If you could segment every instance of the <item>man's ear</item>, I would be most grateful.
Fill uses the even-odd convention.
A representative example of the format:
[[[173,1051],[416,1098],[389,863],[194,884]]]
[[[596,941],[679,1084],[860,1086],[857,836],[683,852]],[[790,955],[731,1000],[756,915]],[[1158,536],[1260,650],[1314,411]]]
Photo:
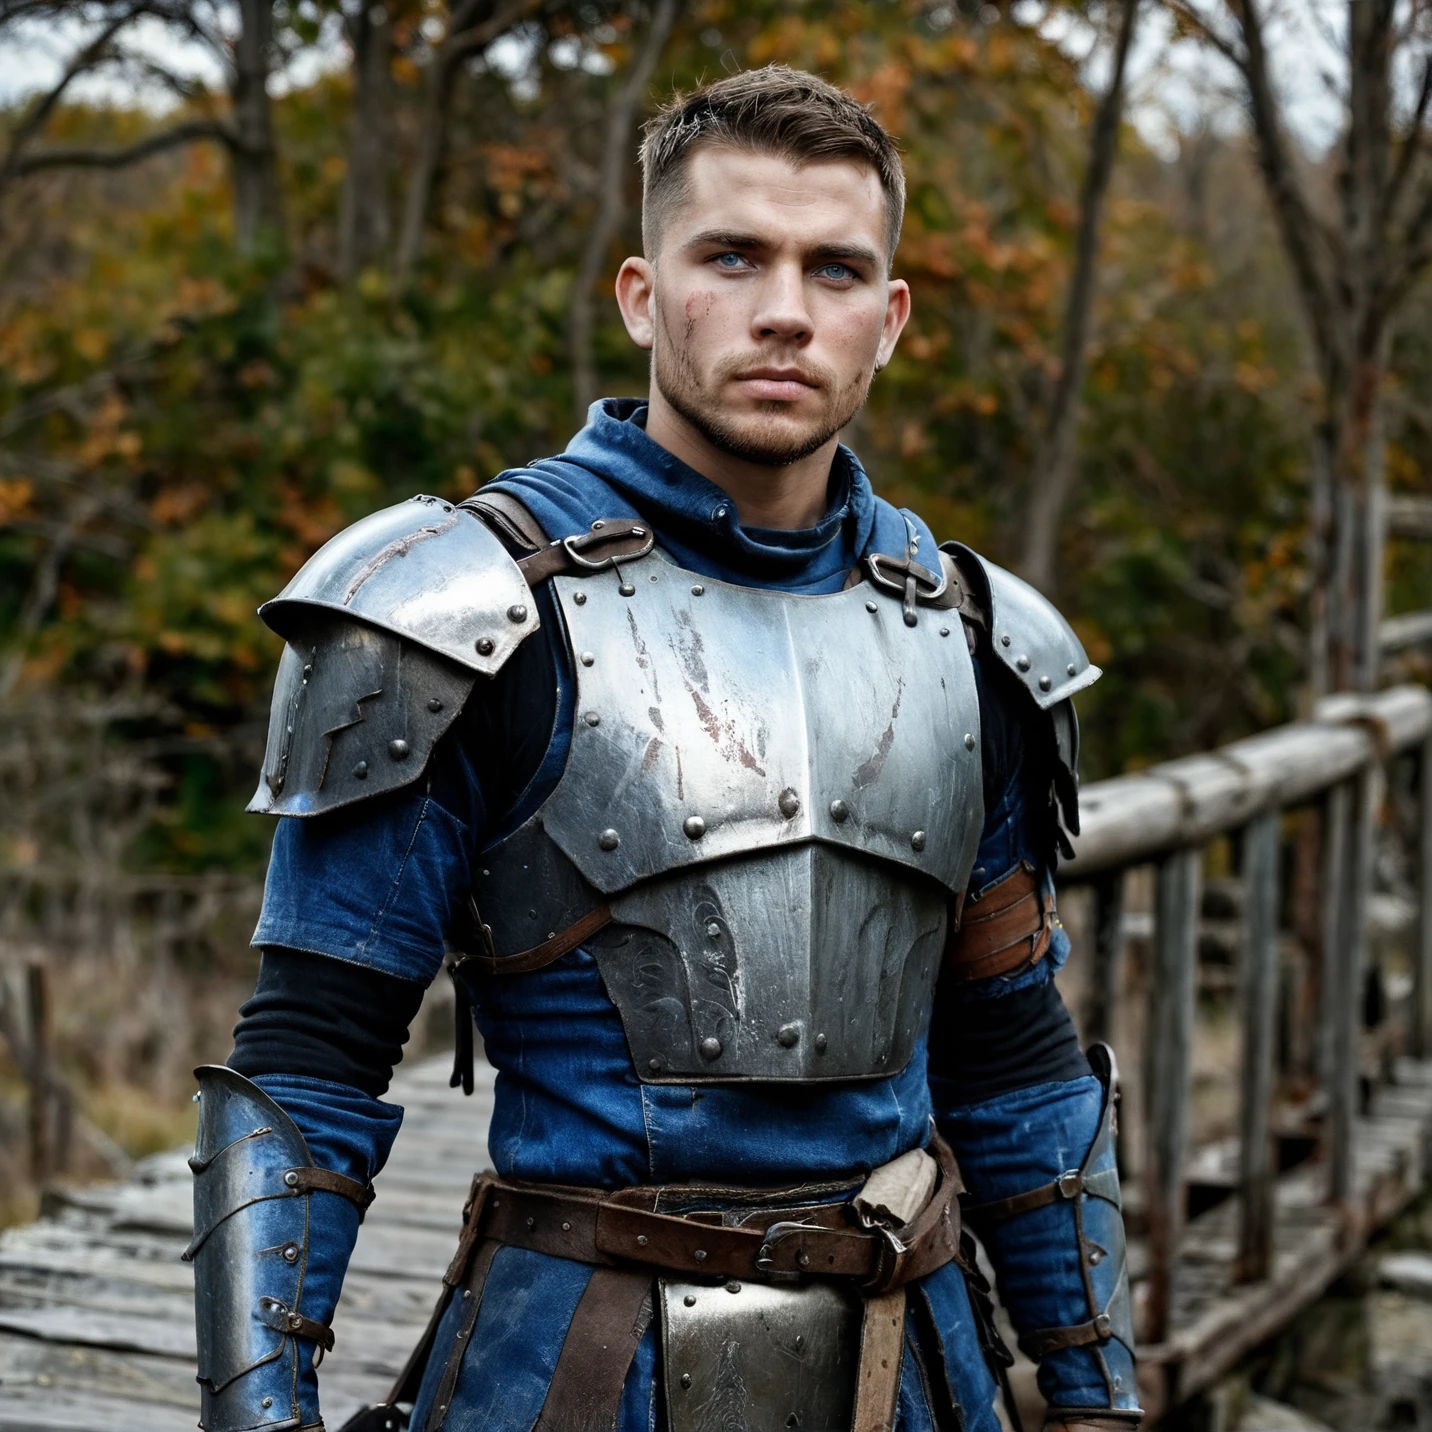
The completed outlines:
[[[654,326],[652,307],[654,292],[654,269],[647,259],[638,257],[628,257],[619,270],[615,283],[615,293],[627,332],[634,343],[640,348],[649,349],[653,346]]]
[[[877,357],[876,368],[877,373],[887,365],[910,315],[911,309],[911,296],[908,284],[905,280],[899,279],[889,281],[887,292],[887,305]]]

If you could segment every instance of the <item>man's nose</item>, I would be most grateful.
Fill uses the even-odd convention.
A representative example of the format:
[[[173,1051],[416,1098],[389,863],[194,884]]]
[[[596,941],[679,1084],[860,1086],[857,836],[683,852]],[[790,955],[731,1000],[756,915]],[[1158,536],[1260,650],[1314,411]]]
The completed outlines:
[[[779,264],[768,270],[761,285],[759,303],[752,322],[753,336],[758,339],[775,338],[790,342],[808,342],[813,330],[813,322],[806,300],[804,274],[799,264]]]

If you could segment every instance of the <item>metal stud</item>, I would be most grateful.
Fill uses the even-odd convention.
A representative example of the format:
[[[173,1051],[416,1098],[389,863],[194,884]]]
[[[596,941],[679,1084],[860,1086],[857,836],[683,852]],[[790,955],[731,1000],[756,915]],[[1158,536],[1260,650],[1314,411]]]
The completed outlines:
[[[530,1230],[535,1228],[536,1217],[528,1216],[525,1221],[526,1227]]]
[[[580,661],[583,666],[590,667],[594,664],[595,658],[595,654],[589,651],[583,651],[580,656]]]
[[[266,1396],[261,1401],[261,1407],[268,1408],[273,1405],[273,1398],[270,1396]]]
[[[409,744],[401,738],[397,738],[389,743],[388,752],[391,759],[395,761],[402,761],[407,759],[410,753]]]
[[[355,766],[353,770],[353,776],[357,779],[361,780],[366,779],[368,772],[368,763],[365,761],[359,761]]]
[[[691,588],[691,595],[698,597],[704,595],[705,590],[704,585],[699,583],[693,585]]]
[[[443,708],[443,702],[439,699],[435,697],[428,700],[427,705],[429,711],[435,713],[440,712]]]
[[[282,1248],[282,1256],[285,1261],[291,1264],[295,1263],[298,1259],[300,1250],[297,1245],[293,1243],[289,1243]]]
[[[650,582],[655,583],[659,581],[659,574],[655,573],[650,575],[649,580]]]
[[[948,626],[942,626],[939,630],[940,637],[948,637],[950,630]]]
[[[649,1244],[649,1236],[645,1234],[639,1234],[637,1237],[637,1241],[638,1245],[644,1247]]]
[[[680,1378],[680,1384],[683,1389],[689,1389],[692,1383],[692,1379],[690,1373],[683,1373]],[[693,1305],[695,1301],[694,1298],[688,1297],[685,1301],[688,1306]]]
[[[722,932],[720,924],[715,921],[710,921],[706,927],[706,932],[707,936],[713,939],[719,938]]]
[[[709,1061],[720,1057],[723,1051],[722,1042],[714,1036],[708,1035],[699,1041],[698,1049],[702,1057]]]
[[[630,597],[634,595],[635,591],[635,586],[628,582],[624,581],[619,584],[619,594],[625,597]]]
[[[966,750],[973,751],[976,745],[976,739],[973,733],[966,732],[963,739]]]
[[[728,1293],[735,1294],[739,1293],[742,1288],[741,1282],[735,1280],[727,1281],[725,1286]]]
[[[585,605],[587,598],[587,594],[580,591],[574,594],[573,599],[574,603],[579,606]]]
[[[1052,679],[1047,675],[1042,675],[1039,679],[1038,683],[1041,691],[1048,692],[1052,686]]]
[[[868,599],[865,604],[867,612],[874,614],[878,610],[876,602]]]
[[[827,1036],[823,1033],[818,1033],[815,1038],[814,1043],[815,1050],[819,1054],[824,1054],[828,1047],[828,1043]]]
[[[615,851],[619,847],[620,839],[618,832],[614,829],[609,828],[599,833],[598,844],[600,849],[607,852]]]
[[[799,1024],[794,1023],[788,1023],[781,1026],[777,1034],[777,1041],[783,1047],[788,1049],[793,1047],[799,1042],[800,1034]]]
[[[778,808],[782,816],[788,820],[794,818],[799,812],[801,808],[801,802],[794,789],[786,788],[778,798]]]
[[[1018,670],[1022,672],[1027,672],[1030,668],[1031,663],[1030,658],[1026,655],[1022,654],[1016,658],[1015,664]]]
[[[704,1261],[708,1255],[705,1249],[695,1249],[693,1252],[693,1257],[695,1261],[700,1262]]]
[[[698,815],[693,815],[686,818],[683,824],[683,830],[686,836],[693,841],[701,839],[706,831],[706,824],[703,818]]]
[[[697,1300],[694,1295],[686,1294],[683,1300],[684,1305],[689,1308],[694,1306]],[[690,1386],[689,1375],[683,1375],[683,1385]]]
[[[662,1061],[658,1058],[654,1057],[648,1060],[648,1067],[650,1071],[654,1073],[659,1072],[662,1068]]]
[[[521,623],[526,621],[528,614],[528,608],[523,604],[517,603],[510,606],[507,610],[507,618],[514,623]]]
[[[275,793],[281,793],[285,784],[285,777],[279,774],[272,782],[272,787]]]
[[[591,531],[600,531],[606,525],[605,520],[596,520],[591,525]]]
[[[305,664],[302,674],[305,680],[311,677],[313,672],[313,664]]]
[[[561,1224],[561,1229],[564,1233],[572,1231],[570,1222],[564,1221]]]
[[[587,711],[582,718],[587,726],[595,728],[600,725],[600,714],[594,711]]]
[[[830,803],[829,811],[831,818],[838,823],[844,823],[849,817],[850,813],[848,805],[843,800],[837,799]]]
[[[919,852],[925,850],[927,839],[926,832],[922,830],[917,830],[910,836],[910,843],[913,850]]]
[[[476,642],[476,649],[479,654],[485,656],[489,655],[493,652],[495,644],[491,638],[485,636],[480,638]]]
[[[1066,666],[1066,672],[1068,676],[1073,677],[1076,673],[1076,664],[1071,662]]]
[[[289,1170],[284,1175],[283,1180],[286,1186],[291,1187],[297,1187],[299,1183],[300,1179],[298,1172],[294,1170]]]

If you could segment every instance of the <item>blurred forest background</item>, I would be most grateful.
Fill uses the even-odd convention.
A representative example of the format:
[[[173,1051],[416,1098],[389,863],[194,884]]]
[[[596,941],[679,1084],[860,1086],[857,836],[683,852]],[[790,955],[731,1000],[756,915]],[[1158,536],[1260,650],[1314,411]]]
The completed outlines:
[[[621,257],[639,247],[636,133],[653,102],[726,70],[785,60],[852,88],[904,141],[911,202],[897,269],[915,288],[914,321],[849,436],[881,493],[1037,580],[1061,602],[1106,678],[1083,700],[1086,780],[1219,743],[1295,716],[1321,689],[1375,679],[1358,657],[1385,562],[1365,515],[1381,491],[1427,493],[1432,472],[1432,189],[1424,172],[1432,31],[1424,3],[1278,4],[924,0],[379,0],[0,0],[0,43],[13,93],[0,112],[0,1035],[0,1221],[33,1208],[34,1173],[113,1169],[182,1135],[193,1063],[221,1057],[257,959],[248,949],[271,828],[241,811],[257,775],[278,642],[253,615],[318,545],[362,514],[417,492],[462,498],[502,469],[561,448],[594,395],[645,391],[644,360],[623,335],[609,285]],[[1385,555],[1389,610],[1432,606],[1432,564],[1395,542]],[[1321,134],[1290,122],[1278,96],[1290,79],[1318,90],[1332,121]],[[1342,56],[1326,79],[1298,48],[1298,15],[1327,27],[1308,53]],[[32,82],[15,82],[15,66],[44,55]]]

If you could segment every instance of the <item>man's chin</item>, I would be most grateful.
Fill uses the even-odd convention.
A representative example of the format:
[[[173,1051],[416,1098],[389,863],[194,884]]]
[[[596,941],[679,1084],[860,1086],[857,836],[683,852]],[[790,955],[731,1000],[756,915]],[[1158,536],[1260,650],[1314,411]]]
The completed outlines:
[[[710,415],[701,425],[708,441],[729,455],[761,466],[786,467],[813,454],[833,437],[838,429],[778,414],[764,413],[757,415]]]

